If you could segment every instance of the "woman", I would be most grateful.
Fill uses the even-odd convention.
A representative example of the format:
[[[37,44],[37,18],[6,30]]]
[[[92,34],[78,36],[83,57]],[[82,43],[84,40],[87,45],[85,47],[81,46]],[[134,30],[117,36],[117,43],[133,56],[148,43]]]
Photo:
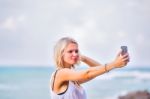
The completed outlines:
[[[56,44],[54,50],[54,57],[55,63],[57,67],[57,70],[52,74],[51,79],[50,90],[51,88],[51,99],[87,99],[85,91],[81,85],[81,84],[93,79],[94,78],[107,72],[115,68],[120,68],[125,66],[129,61],[129,57],[128,53],[121,55],[121,52],[119,53],[118,54],[114,61],[111,62],[107,64],[103,65],[88,57],[79,54],[78,44],[74,39],[67,37],[63,37],[65,38],[61,38]],[[81,62],[79,61],[86,63],[86,64],[91,67],[84,70],[82,70],[76,71],[74,66],[79,63]]]

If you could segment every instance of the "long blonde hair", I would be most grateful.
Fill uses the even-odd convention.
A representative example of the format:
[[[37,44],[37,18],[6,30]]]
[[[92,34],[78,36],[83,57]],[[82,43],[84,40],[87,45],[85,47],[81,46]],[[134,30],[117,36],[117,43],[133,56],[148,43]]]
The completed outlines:
[[[59,39],[54,48],[54,60],[55,64],[58,68],[61,67],[59,68],[64,68],[63,55],[63,53],[65,49],[68,45],[68,44],[73,43],[78,45],[78,43],[72,38],[68,37],[64,37],[60,39]],[[78,64],[80,63],[78,59],[77,65]],[[73,65],[72,67],[74,67]]]

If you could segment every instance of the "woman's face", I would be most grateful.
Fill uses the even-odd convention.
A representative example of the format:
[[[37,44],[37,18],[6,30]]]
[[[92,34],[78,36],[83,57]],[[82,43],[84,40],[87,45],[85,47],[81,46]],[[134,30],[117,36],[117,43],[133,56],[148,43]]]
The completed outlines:
[[[78,45],[74,43],[72,43],[68,44],[68,45],[64,51],[63,55],[63,59],[65,67],[70,67],[78,62],[79,56],[79,54],[78,51],[79,53],[78,49]]]

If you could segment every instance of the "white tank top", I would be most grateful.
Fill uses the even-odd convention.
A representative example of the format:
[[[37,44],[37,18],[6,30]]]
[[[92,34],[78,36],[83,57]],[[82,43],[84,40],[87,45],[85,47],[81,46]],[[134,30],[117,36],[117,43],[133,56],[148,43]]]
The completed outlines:
[[[62,94],[56,94],[52,89],[52,85],[50,89],[51,95],[51,99],[87,99],[85,91],[82,86],[78,86],[76,85],[71,81],[69,81],[68,87],[66,91]],[[52,74],[51,78],[51,80],[53,76]]]

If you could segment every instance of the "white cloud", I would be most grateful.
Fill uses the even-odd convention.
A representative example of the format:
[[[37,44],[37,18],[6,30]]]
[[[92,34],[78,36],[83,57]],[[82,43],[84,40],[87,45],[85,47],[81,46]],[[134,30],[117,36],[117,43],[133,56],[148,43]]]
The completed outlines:
[[[5,21],[1,24],[1,28],[9,30],[16,30],[16,26],[17,28],[16,23],[13,17],[8,17],[8,18],[4,20]]]
[[[26,17],[25,15],[21,15],[16,17],[12,16],[5,18],[5,20],[4,21],[0,23],[0,28],[5,29],[11,31],[16,31],[19,27],[20,26],[25,23]]]

